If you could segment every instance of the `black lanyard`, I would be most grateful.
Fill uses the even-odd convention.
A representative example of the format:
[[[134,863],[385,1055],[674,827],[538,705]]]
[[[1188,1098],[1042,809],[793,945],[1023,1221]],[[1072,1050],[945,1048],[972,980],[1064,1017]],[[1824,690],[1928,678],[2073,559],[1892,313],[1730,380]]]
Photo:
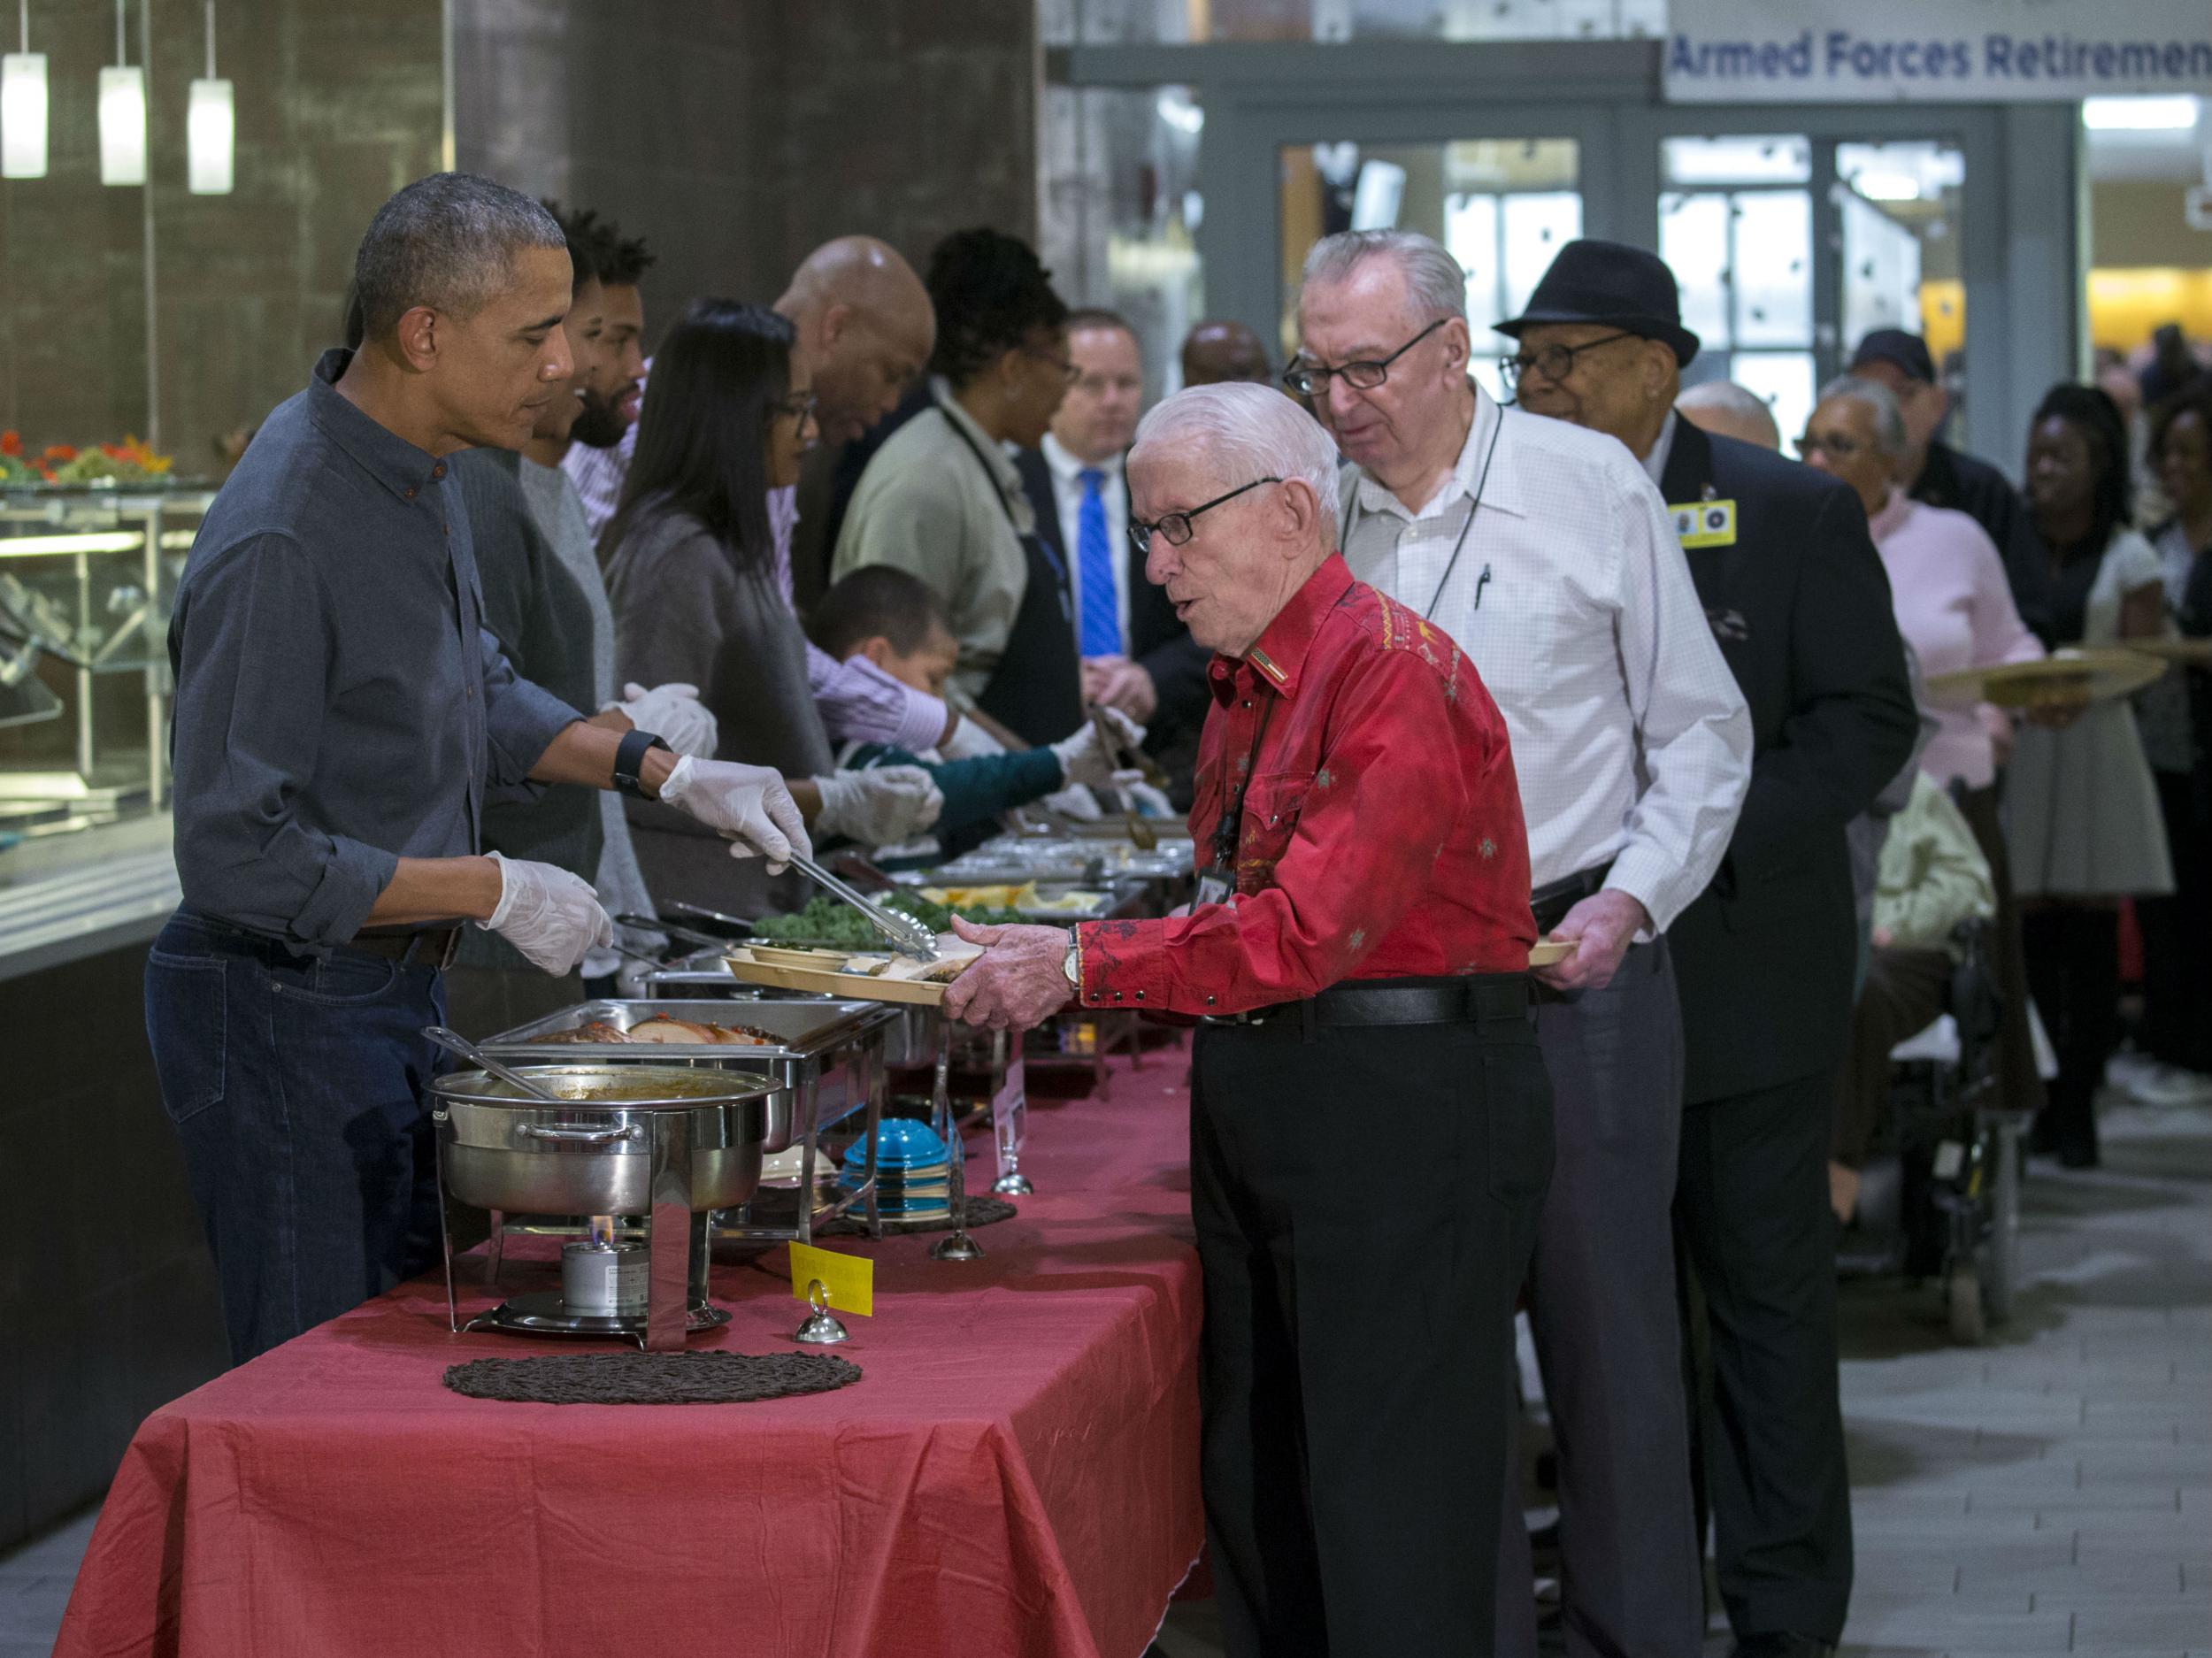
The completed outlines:
[[[1234,888],[1233,872],[1236,850],[1240,839],[1242,816],[1247,793],[1256,770],[1257,761],[1278,696],[1270,692],[1257,725],[1240,780],[1217,821],[1212,838],[1212,864],[1209,872],[1226,878],[1230,890]]]
[[[1432,619],[1435,609],[1452,576],[1481,504],[1498,441],[1502,430],[1504,409],[1501,406],[1473,493],[1468,515],[1455,541],[1445,570],[1422,613],[1424,619]],[[1346,546],[1366,515],[1358,506],[1356,489],[1349,524],[1340,540]],[[1482,587],[1489,579],[1487,565],[1478,582],[1473,609],[1479,609]],[[1401,543],[1406,528],[1411,527],[1409,522],[1401,526],[1397,537]]]
[[[1071,582],[1066,564],[1047,538],[1038,532],[1024,533],[1020,528],[1010,502],[1000,484],[999,477],[982,449],[951,411],[940,408],[941,417],[975,457],[1018,543],[1025,548],[1032,543],[1053,572],[1058,589],[1057,595],[1064,615],[1072,621]]]

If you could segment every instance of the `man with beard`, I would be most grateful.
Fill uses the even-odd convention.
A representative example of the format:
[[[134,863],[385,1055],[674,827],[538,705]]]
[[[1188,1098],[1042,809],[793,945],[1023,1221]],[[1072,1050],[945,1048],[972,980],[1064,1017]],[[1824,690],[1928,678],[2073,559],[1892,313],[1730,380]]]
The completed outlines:
[[[910,266],[893,248],[873,238],[852,235],[829,242],[803,260],[774,308],[796,329],[794,371],[810,372],[816,418],[826,444],[843,443],[865,433],[895,405],[905,385],[918,375],[934,339],[934,324],[926,293]],[[562,464],[577,485],[592,534],[598,536],[620,503],[650,363],[642,357],[643,312],[637,282],[654,258],[641,241],[623,239],[615,226],[603,220],[596,226],[609,248],[603,277],[603,383],[588,391]],[[917,753],[954,743],[963,722],[944,702],[899,682],[862,657],[841,664],[809,643],[808,677],[828,734],[836,742],[879,743]],[[769,493],[777,574],[787,602],[794,595],[793,543],[797,523],[796,489],[782,488]]]

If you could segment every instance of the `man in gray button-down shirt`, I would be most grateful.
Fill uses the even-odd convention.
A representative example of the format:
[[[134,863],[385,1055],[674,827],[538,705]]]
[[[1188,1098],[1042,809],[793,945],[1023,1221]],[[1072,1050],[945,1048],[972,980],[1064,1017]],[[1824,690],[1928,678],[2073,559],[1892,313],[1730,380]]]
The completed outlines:
[[[209,513],[188,562],[172,625],[176,854],[185,901],[149,955],[148,1023],[159,1076],[218,1265],[234,1357],[242,1360],[349,1308],[426,1263],[429,1146],[420,1089],[440,1062],[420,1031],[444,1019],[440,973],[462,925],[490,927],[547,971],[565,972],[611,929],[588,882],[550,865],[476,856],[486,799],[554,782],[618,787],[678,806],[778,864],[806,840],[795,809],[772,771],[674,756],[618,712],[589,719],[514,672],[482,625],[480,585],[446,456],[470,446],[518,447],[572,372],[560,324],[570,300],[572,265],[561,228],[538,204],[487,180],[442,173],[400,191],[373,221],[356,263],[364,346],[325,354],[308,388],[274,411]]]

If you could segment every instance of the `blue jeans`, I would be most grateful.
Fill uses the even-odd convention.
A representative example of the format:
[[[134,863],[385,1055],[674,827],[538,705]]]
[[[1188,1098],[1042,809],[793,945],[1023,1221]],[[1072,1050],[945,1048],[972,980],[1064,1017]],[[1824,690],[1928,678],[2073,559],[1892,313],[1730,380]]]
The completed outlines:
[[[165,1109],[176,1127],[196,1203],[217,1266],[233,1360],[239,1363],[373,1297],[431,1264],[437,1241],[434,1143],[423,1097],[442,1055],[419,1032],[443,1020],[443,996],[436,968],[340,950],[321,960],[211,917],[180,910],[161,931],[148,957],[146,1019]]]

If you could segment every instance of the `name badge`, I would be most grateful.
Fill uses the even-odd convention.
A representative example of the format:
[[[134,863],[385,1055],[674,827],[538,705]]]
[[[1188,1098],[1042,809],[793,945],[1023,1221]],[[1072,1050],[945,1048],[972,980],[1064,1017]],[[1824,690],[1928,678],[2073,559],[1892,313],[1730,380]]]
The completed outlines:
[[[1713,500],[1668,507],[1680,545],[1686,549],[1734,545],[1737,541],[1736,504],[1732,500]]]
[[[1200,874],[1192,904],[1194,910],[1210,905],[1225,902],[1234,888],[1234,879],[1233,872],[1217,864],[1208,866]]]

